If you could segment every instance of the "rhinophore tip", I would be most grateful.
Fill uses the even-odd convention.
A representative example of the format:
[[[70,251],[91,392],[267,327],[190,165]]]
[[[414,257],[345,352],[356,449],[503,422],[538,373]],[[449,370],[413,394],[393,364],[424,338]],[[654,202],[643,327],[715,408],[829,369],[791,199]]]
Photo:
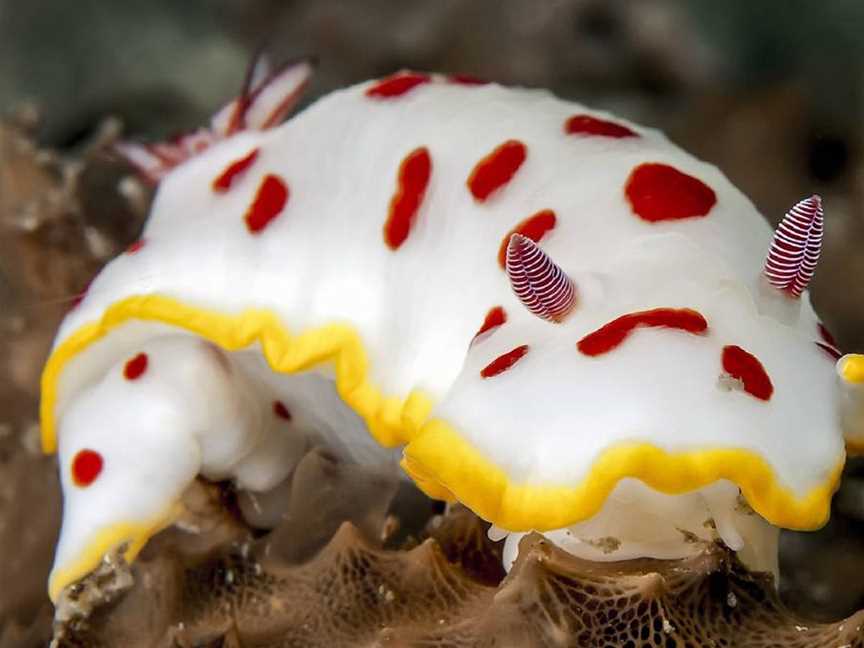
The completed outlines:
[[[797,299],[807,287],[813,276],[820,253],[823,234],[824,219],[821,198],[815,194],[796,204],[785,216],[777,228],[762,272],[771,285]]]
[[[506,256],[506,271],[515,294],[530,311],[541,318],[558,323],[564,320],[576,304],[576,288],[574,283],[558,265],[530,239],[519,234],[512,234],[508,245]]]

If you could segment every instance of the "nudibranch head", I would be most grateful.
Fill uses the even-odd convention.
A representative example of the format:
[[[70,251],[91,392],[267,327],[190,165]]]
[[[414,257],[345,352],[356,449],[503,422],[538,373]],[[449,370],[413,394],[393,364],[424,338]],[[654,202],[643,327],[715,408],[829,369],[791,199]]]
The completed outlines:
[[[821,231],[821,204],[810,198],[780,229],[772,259],[786,258],[785,240],[806,230],[795,272],[778,285],[771,278],[780,261],[763,264],[772,231],[748,200],[715,168],[690,157],[653,131],[539,92],[460,82],[451,77],[405,72],[330,94],[277,129],[271,123],[293,99],[300,75],[280,85],[284,101],[273,100],[252,74],[248,92],[212,122],[221,136],[175,166],[144,167],[161,181],[143,237],[146,244],[111,261],[63,324],[43,375],[43,447],[52,452],[59,438],[67,506],[52,593],[88,569],[109,540],[137,543],[164,522],[194,474],[265,490],[288,473],[300,446],[287,428],[297,427],[367,464],[391,456],[374,445],[404,446],[404,467],[423,490],[435,497],[456,498],[505,531],[539,530],[572,535],[581,547],[613,546],[594,537],[601,532],[620,543],[607,557],[675,554],[667,539],[711,520],[728,545],[760,552],[748,538],[772,536],[769,525],[811,529],[824,523],[845,456],[834,353],[805,291]],[[84,450],[100,453],[102,468],[88,487],[74,484],[68,463]],[[627,511],[646,510],[667,526],[651,538]],[[97,534],[120,523],[137,524],[135,533]],[[80,473],[96,473],[92,456]]]
[[[200,470],[200,452],[194,439],[178,421],[184,412],[180,402],[169,403],[155,382],[148,379],[142,368],[147,356],[138,354],[110,372],[99,385],[83,391],[64,415],[59,434],[59,459],[64,498],[64,518],[49,589],[54,600],[64,586],[89,572],[110,549],[122,543],[127,545],[126,556],[132,558],[151,535],[174,519],[179,494]]]
[[[50,583],[51,598],[56,599],[62,587],[89,572],[108,550],[125,543],[127,560],[133,558],[149,537],[176,518],[182,493],[198,474],[213,480],[232,479],[242,488],[257,491],[269,490],[288,475],[307,448],[308,438],[296,423],[288,406],[240,360],[231,358],[215,347],[188,335],[164,335],[142,344],[137,352],[129,354],[78,393],[63,414],[58,437],[61,478],[64,494],[64,518]]]

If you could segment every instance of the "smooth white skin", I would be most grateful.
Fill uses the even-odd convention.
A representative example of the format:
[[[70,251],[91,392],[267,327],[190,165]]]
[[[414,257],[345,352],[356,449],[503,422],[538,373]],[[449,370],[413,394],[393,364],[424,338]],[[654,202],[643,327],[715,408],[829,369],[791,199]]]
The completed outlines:
[[[64,501],[63,524],[54,562],[54,572],[76,561],[98,532],[121,523],[151,524],[171,511],[190,482],[199,474],[214,480],[233,479],[243,489],[268,490],[284,479],[307,449],[308,439],[292,423],[273,415],[273,392],[253,382],[223,352],[195,337],[180,335],[153,339],[139,349],[149,357],[146,371],[136,380],[127,380],[123,374],[127,357],[110,369],[101,380],[81,391],[62,419],[59,437],[59,454]],[[103,469],[93,483],[83,487],[75,484],[70,471],[75,455],[84,448],[98,452],[103,457]]]
[[[544,532],[544,536],[560,547],[581,558],[596,561],[619,561],[643,557],[673,559],[695,555],[704,549],[705,544],[719,540],[738,553],[739,558],[751,569],[778,575],[778,547],[779,529],[769,524],[740,501],[738,487],[727,481],[721,480],[694,492],[681,495],[666,495],[653,490],[635,479],[623,479],[607,499],[602,510],[590,519],[564,529]],[[493,526],[488,534],[494,541],[506,537],[503,559],[505,569],[510,569],[518,554],[518,544],[527,533],[510,533]]]

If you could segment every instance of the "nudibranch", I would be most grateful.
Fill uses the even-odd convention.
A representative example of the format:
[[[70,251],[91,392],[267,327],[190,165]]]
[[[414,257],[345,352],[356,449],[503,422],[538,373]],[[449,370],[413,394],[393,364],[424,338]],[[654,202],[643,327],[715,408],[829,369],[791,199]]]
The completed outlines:
[[[823,224],[822,201],[815,195],[795,205],[774,234],[749,200],[715,168],[684,153],[658,132],[540,91],[508,88],[464,77],[405,72],[331,93],[282,124],[309,78],[310,65],[297,63],[275,72],[256,64],[241,96],[218,113],[208,128],[163,144],[127,144],[122,151],[159,188],[141,239],[104,268],[63,322],[43,375],[41,416],[44,451],[58,451],[66,509],[49,588],[52,598],[93,569],[106,551],[123,545],[128,559],[177,513],[179,496],[197,474],[264,491],[284,480],[310,443],[324,443],[364,464],[401,458],[405,470],[430,497],[460,500],[508,537],[511,558],[521,533],[536,529],[575,554],[599,560],[688,555],[696,538],[719,538],[763,569],[773,568],[777,527],[811,529],[825,523],[848,445],[864,442],[864,360],[840,353],[812,308],[806,288],[819,254]]]

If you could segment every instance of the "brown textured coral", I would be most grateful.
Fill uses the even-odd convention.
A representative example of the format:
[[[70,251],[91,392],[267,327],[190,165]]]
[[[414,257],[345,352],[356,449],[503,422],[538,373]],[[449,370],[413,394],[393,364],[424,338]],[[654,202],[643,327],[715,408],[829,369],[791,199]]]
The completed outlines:
[[[0,647],[43,646],[50,635],[51,610],[45,588],[60,519],[60,497],[55,458],[42,456],[39,447],[39,429],[36,417],[41,365],[64,312],[104,260],[122,249],[126,239],[139,229],[146,209],[146,196],[134,181],[121,182],[124,171],[105,157],[104,146],[111,133],[109,127],[73,157],[41,149],[32,140],[38,120],[32,110],[21,110],[16,117],[0,119],[0,555]]]
[[[748,573],[727,550],[711,545],[696,557],[675,561],[651,560],[598,564],[571,557],[535,534],[524,539],[513,571],[502,580],[498,547],[487,539],[485,524],[462,508],[433,518],[424,541],[408,550],[383,549],[346,521],[314,558],[293,563],[277,545],[291,535],[317,534],[316,530],[290,514],[279,530],[256,539],[231,533],[228,546],[181,552],[175,537],[134,566],[138,583],[125,596],[58,627],[57,646],[124,647],[225,646],[252,648],[371,646],[460,648],[490,646],[679,647],[764,648],[770,646],[864,648],[864,610],[837,624],[810,624],[794,617],[779,602],[770,576]],[[307,460],[306,479],[315,471],[335,498],[346,496],[352,488],[347,473],[360,485],[370,477],[329,458],[323,464],[320,457]],[[356,502],[356,520],[380,519],[381,493]]]

